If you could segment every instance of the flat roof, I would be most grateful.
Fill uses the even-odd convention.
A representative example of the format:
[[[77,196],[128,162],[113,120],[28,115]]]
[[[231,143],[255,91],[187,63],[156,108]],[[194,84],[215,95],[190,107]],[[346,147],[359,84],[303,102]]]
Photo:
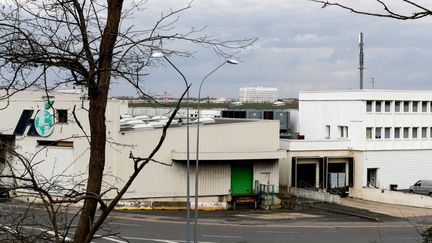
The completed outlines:
[[[221,125],[226,124],[243,123],[250,122],[265,121],[261,119],[253,119],[233,118],[212,118],[216,122],[204,123],[200,123],[200,125],[208,126],[213,125]],[[156,126],[158,127],[140,128],[135,129],[131,128],[125,127],[119,130],[122,132],[126,132],[124,131],[130,132],[148,130],[161,129],[164,127],[162,126]],[[186,127],[186,123],[183,123],[179,124],[171,124],[170,128],[175,128]],[[198,124],[194,122],[189,124],[193,126]],[[185,118],[180,118],[184,121],[185,121]],[[173,119],[178,121],[178,118]],[[196,118],[195,119],[191,119],[191,120],[195,120]]]

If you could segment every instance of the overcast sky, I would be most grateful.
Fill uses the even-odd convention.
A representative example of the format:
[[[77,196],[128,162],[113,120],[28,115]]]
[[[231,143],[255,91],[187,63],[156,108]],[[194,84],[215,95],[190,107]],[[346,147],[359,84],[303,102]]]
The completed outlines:
[[[238,98],[239,88],[247,86],[261,86],[278,87],[278,97],[297,97],[299,91],[359,89],[358,60],[358,32],[365,33],[365,61],[364,88],[372,88],[371,78],[375,79],[375,89],[432,89],[432,18],[410,21],[403,21],[356,15],[335,7],[321,8],[320,4],[304,0],[195,0],[190,9],[180,15],[178,29],[207,26],[206,33],[213,34],[222,39],[237,39],[257,36],[258,41],[252,46],[237,54],[240,65],[226,65],[209,77],[203,88],[202,96]],[[210,50],[197,47],[195,57],[191,59],[171,57],[173,61],[192,84],[191,96],[196,97],[200,80],[214,68],[223,62],[222,58],[213,54]],[[184,87],[183,79],[169,66],[161,66],[156,69],[149,70],[150,75],[146,77],[145,87],[148,92],[156,95],[166,92],[177,98]],[[170,7],[175,8],[187,5],[188,1],[180,0],[150,0],[140,22],[151,23],[161,11],[168,12]],[[379,11],[380,7],[372,0],[357,0],[359,8]],[[133,90],[114,88],[111,95],[134,95]],[[391,7],[402,11],[411,12],[409,8],[399,3]]]

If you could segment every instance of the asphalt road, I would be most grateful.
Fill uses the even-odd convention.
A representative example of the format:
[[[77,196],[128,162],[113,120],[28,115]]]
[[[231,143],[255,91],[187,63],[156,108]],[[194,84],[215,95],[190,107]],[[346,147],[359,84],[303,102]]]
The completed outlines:
[[[417,229],[423,224],[431,224],[431,218],[404,220],[386,216],[382,216],[382,222],[377,222],[356,216],[329,212],[315,209],[307,209],[303,210],[292,210],[258,211],[254,210],[215,212],[202,212],[197,230],[197,238],[198,242],[214,243],[218,242],[237,243],[251,243],[294,242],[298,243],[307,242],[333,243],[342,242],[404,242],[421,242]],[[101,238],[92,241],[96,243],[105,242],[158,242],[171,243],[186,242],[186,225],[184,221],[184,212],[178,211],[145,211],[131,213],[115,212],[103,229],[97,233]],[[14,217],[7,217],[4,215],[22,215],[24,208],[16,207],[8,207],[4,204],[0,204],[0,211],[1,216],[0,223],[5,224]],[[29,222],[23,223],[24,229],[35,232],[39,230],[35,222],[46,222],[42,212],[36,210]]]
[[[265,226],[253,225],[246,225],[214,224],[212,223],[199,225],[198,230],[197,238],[199,242],[256,243],[269,242],[326,242],[330,243],[343,242],[419,242],[419,235],[413,225],[396,223],[370,223],[372,222],[354,223],[347,222],[339,223],[335,222],[323,223],[288,224],[279,222],[280,223]],[[125,241],[120,238],[114,237],[105,238],[100,240],[94,240],[97,242],[185,242],[185,224],[174,222],[159,222],[135,219],[119,219],[108,224],[109,228],[114,232],[121,232],[121,236]]]
[[[202,242],[252,243],[317,242],[330,243],[345,242],[421,242],[418,231],[422,225],[431,223],[431,219],[413,219],[409,221],[382,215],[380,223],[365,218],[336,213],[332,213],[320,210],[307,209],[296,211],[291,210],[265,211],[257,211],[251,210],[232,212],[206,212],[200,214],[200,222],[197,229],[197,241]],[[106,228],[111,232],[120,232],[123,239],[116,237],[111,237],[94,241],[96,242],[165,242],[169,243],[178,242],[186,242],[186,226],[184,222],[184,212],[156,212],[152,211],[139,213],[116,213],[116,218],[107,224]]]

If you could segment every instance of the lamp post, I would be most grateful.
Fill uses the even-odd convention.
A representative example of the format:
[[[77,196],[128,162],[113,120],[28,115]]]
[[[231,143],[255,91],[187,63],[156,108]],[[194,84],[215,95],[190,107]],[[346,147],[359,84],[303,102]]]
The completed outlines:
[[[190,121],[189,110],[189,106],[186,107],[186,112],[187,118],[186,116],[187,144],[187,171],[186,182],[187,186],[186,195],[187,200],[186,205],[186,213],[187,241],[185,242],[189,243],[190,241],[191,236],[190,223],[190,214],[191,210],[190,203],[190,146],[189,125]],[[162,57],[180,74],[184,81],[187,91],[187,100],[189,103],[189,85],[186,78],[180,70],[166,57],[162,51],[153,51],[151,55],[151,57],[158,58]]]
[[[198,118],[197,127],[196,149],[196,154],[195,175],[195,193],[194,224],[194,242],[197,243],[197,235],[198,215],[198,199],[199,169],[199,139],[200,135],[199,131],[200,123],[200,105],[201,93],[202,87],[206,79],[224,65],[228,63],[229,64],[238,64],[238,62],[237,61],[232,59],[228,59],[214,69],[203,78],[200,84],[199,89],[198,95],[197,112],[197,120]]]

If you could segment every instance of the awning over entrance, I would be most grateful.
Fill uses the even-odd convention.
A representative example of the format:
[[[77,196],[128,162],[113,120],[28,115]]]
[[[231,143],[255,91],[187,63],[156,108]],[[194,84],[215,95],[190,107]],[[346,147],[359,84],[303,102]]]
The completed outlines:
[[[200,152],[199,156],[200,160],[209,160],[209,161],[213,160],[217,161],[224,160],[253,160],[276,159],[282,159],[287,157],[287,152],[284,150],[279,150],[277,151],[267,151],[245,152]],[[187,160],[187,152],[182,152],[172,151],[172,160],[179,161]],[[196,157],[196,153],[191,151],[189,156],[190,160],[194,160]]]

